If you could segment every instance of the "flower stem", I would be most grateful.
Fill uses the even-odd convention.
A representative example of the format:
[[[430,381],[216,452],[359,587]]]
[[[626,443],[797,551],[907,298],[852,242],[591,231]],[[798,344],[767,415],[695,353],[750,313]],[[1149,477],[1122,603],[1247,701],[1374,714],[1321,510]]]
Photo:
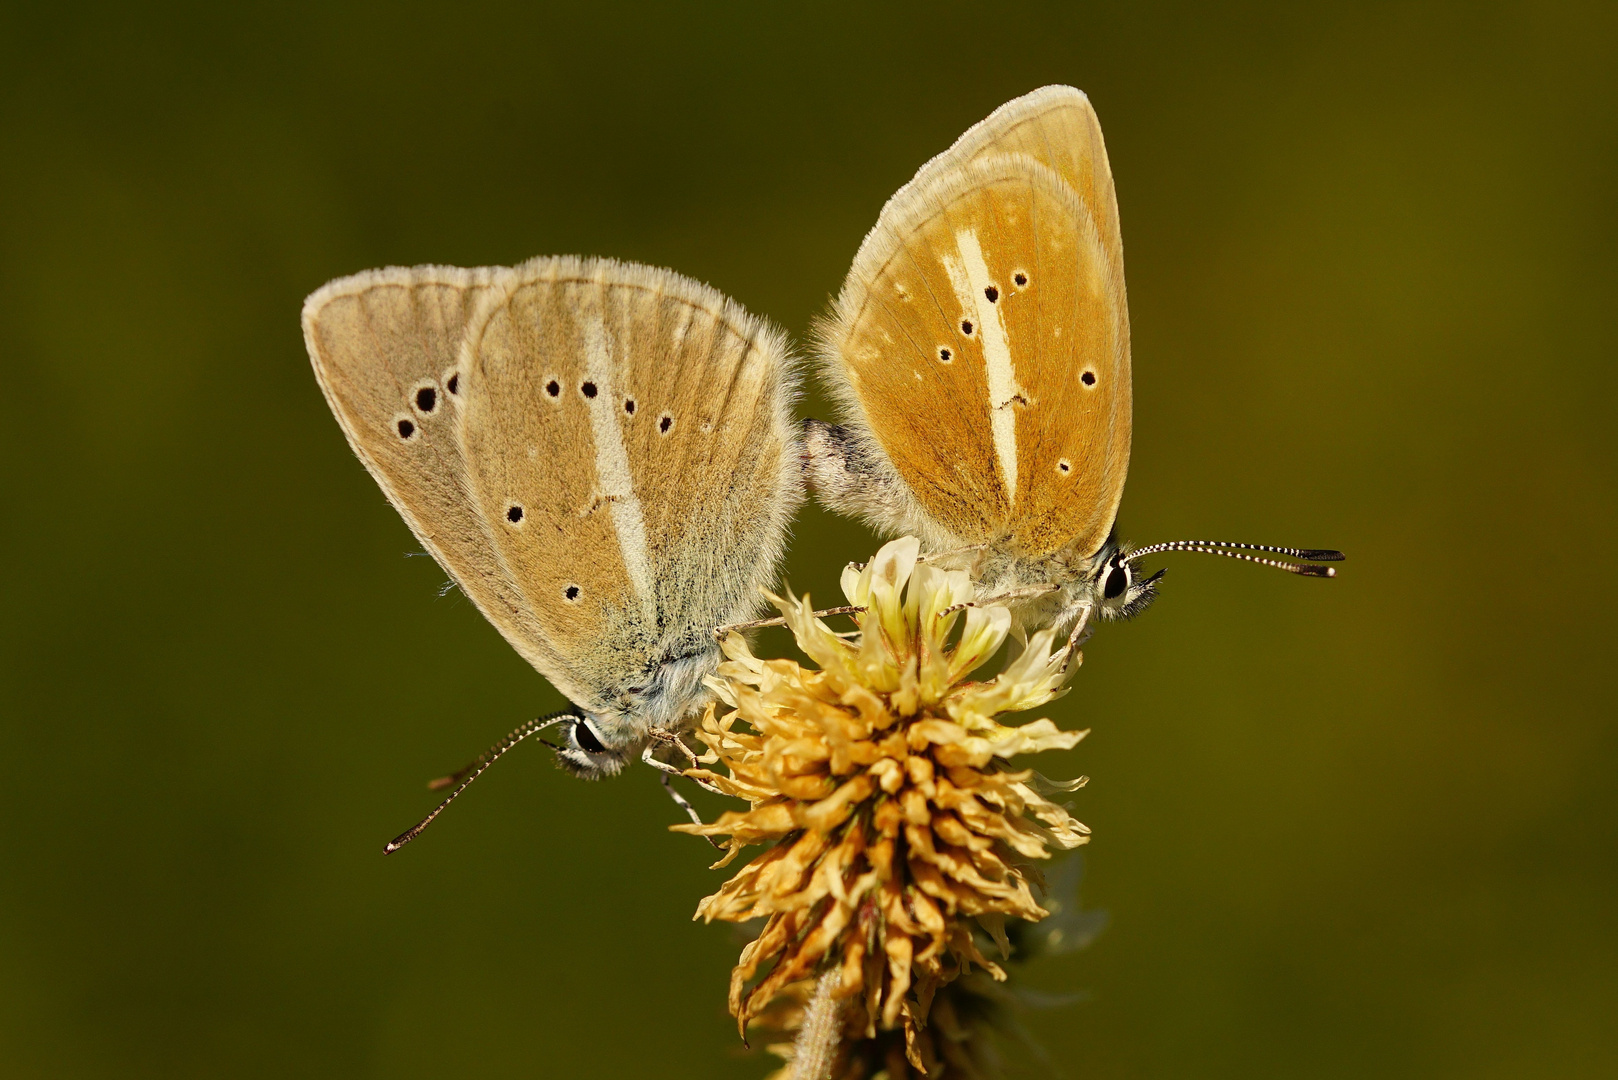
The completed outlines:
[[[834,966],[821,975],[804,1015],[803,1022],[794,1045],[792,1080],[829,1080],[838,1052],[842,1030],[841,1007],[834,995],[840,984],[840,970]]]

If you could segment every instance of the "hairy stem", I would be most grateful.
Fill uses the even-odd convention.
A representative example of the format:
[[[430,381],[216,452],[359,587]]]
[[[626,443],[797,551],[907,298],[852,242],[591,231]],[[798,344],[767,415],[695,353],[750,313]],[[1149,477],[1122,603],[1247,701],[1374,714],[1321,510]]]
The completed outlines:
[[[834,997],[840,983],[839,969],[833,966],[821,976],[806,1010],[801,1027],[794,1045],[792,1080],[829,1080],[836,1059],[842,1032],[841,1005]]]

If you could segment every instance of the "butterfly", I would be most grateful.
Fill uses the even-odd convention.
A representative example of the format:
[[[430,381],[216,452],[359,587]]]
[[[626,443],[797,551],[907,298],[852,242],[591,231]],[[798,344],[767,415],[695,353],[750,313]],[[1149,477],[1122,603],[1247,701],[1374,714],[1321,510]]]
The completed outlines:
[[[539,258],[512,268],[393,267],[334,280],[310,296],[303,309],[304,338],[320,385],[352,448],[425,548],[515,649],[571,701],[573,709],[529,722],[457,776],[456,794],[501,753],[538,730],[561,728],[558,762],[577,776],[613,775],[637,754],[650,761],[709,695],[702,682],[720,659],[714,627],[747,619],[761,606],[761,587],[773,583],[801,490],[799,432],[791,411],[797,376],[785,336],[716,291],[670,271],[603,259]]]
[[[1091,621],[1131,618],[1153,602],[1163,571],[1142,577],[1134,562],[1161,551],[1201,551],[1271,565],[1303,576],[1331,577],[1340,551],[1186,540],[1131,550],[1117,542],[1115,525],[1128,467],[1132,426],[1130,337],[1119,214],[1100,124],[1085,94],[1068,86],[1048,86],[1005,104],[930,161],[889,200],[861,245],[830,314],[815,330],[821,372],[842,414],[842,423],[804,422],[804,472],[818,500],[831,510],[863,520],[885,534],[916,534],[936,557],[970,554],[984,595],[1011,604],[1018,633],[1049,626],[1070,631],[1069,654]],[[1289,556],[1295,563],[1248,554],[1253,551]]]

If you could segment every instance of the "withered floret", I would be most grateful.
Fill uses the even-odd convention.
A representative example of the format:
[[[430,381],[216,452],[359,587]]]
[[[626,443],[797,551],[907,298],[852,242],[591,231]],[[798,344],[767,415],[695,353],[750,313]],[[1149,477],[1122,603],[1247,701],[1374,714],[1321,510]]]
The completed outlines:
[[[1011,624],[1004,606],[974,604],[970,575],[918,561],[919,543],[908,538],[888,543],[866,567],[845,570],[842,588],[858,612],[859,633],[841,637],[815,616],[807,598],[773,598],[813,667],[755,657],[741,637],[731,635],[712,687],[723,704],[709,709],[696,734],[709,750],[690,776],[719,791],[747,800],[750,809],[725,813],[713,824],[676,826],[676,830],[726,839],[725,866],[749,845],[770,844],[700,905],[696,917],[730,921],[767,920],[732,972],[729,1007],[742,1029],[778,1001],[801,997],[806,980],[829,980],[851,1040],[901,1030],[909,1063],[921,1071],[932,1040],[921,1037],[941,988],[976,968],[1002,980],[1005,972],[979,945],[993,940],[1006,955],[1005,918],[1041,920],[1038,861],[1086,842],[1089,830],[1046,796],[1079,787],[1083,779],[1058,785],[1007,764],[1016,755],[1073,747],[1086,733],[1061,731],[1048,719],[1007,726],[995,717],[1038,707],[1061,693],[1067,659],[1050,630],[1039,631],[996,678],[975,682],[967,678],[1000,650]]]

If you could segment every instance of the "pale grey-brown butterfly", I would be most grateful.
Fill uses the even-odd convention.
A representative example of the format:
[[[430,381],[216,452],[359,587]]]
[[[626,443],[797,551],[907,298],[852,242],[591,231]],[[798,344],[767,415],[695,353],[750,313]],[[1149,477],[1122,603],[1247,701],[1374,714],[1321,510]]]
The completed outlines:
[[[935,554],[970,551],[979,567],[981,592],[1012,604],[1019,631],[1034,626],[1071,627],[1070,651],[1091,618],[1128,618],[1151,603],[1160,574],[1138,577],[1133,561],[1164,550],[1203,551],[1273,566],[1306,576],[1332,577],[1331,568],[1246,554],[1257,550],[1315,562],[1342,560],[1338,551],[1188,540],[1127,551],[1116,542],[1114,527],[1128,466],[1132,425],[1130,340],[1119,214],[1100,124],[1084,93],[1052,85],[1011,101],[970,129],[891,198],[860,248],[830,317],[818,329],[821,369],[844,414],[842,427],[807,420],[805,469],[816,495],[831,509],[864,519],[885,534],[917,534]]]
[[[529,722],[441,787],[460,782],[440,810],[500,754],[536,731],[561,728],[558,762],[578,776],[613,775],[637,753],[654,765],[709,696],[702,682],[719,660],[715,629],[758,613],[761,586],[772,584],[801,488],[791,355],[784,336],[711,288],[669,271],[601,259],[539,258],[513,268],[394,267],[335,280],[308,297],[303,312],[304,335],[319,383],[351,446],[426,549],[519,653],[574,704],[574,710]],[[393,851],[425,827],[425,822],[387,847]]]

